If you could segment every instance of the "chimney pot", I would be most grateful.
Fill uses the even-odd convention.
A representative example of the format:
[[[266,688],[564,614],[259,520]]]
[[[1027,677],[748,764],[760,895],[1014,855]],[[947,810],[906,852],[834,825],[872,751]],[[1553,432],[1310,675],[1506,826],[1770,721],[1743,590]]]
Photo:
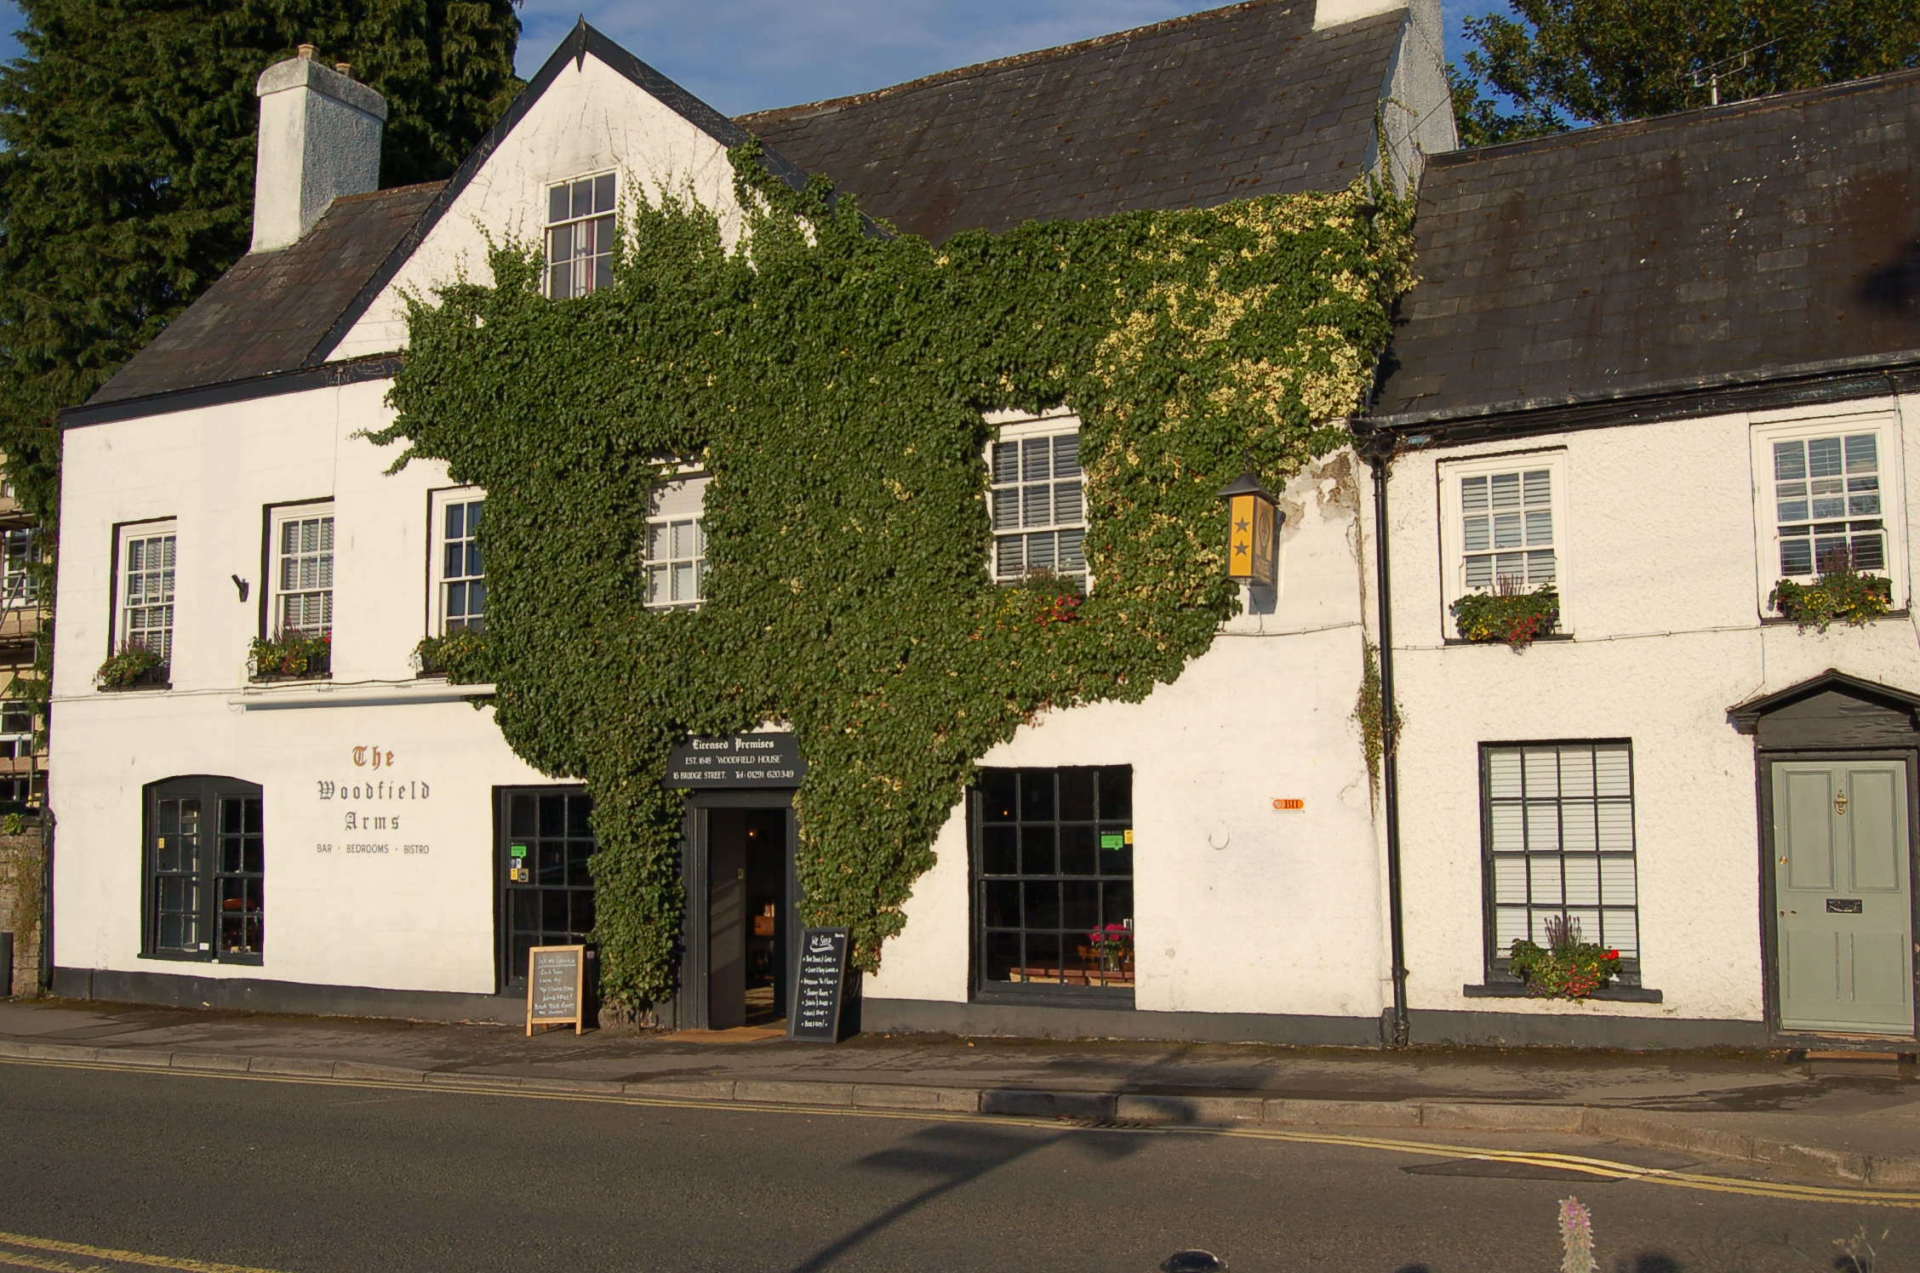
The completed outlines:
[[[303,43],[297,46],[299,59],[311,61],[315,57],[318,47],[310,43]]]
[[[350,77],[351,71],[351,63],[342,61],[335,63],[334,68],[339,74]]]

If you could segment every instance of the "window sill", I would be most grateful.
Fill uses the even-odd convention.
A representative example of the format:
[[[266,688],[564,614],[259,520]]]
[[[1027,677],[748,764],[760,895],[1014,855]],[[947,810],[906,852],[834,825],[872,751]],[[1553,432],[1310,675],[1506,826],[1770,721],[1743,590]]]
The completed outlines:
[[[136,956],[140,959],[173,962],[183,962],[207,964],[215,963],[233,965],[262,966],[265,960],[262,953],[243,954],[239,953],[217,954],[213,952],[165,952],[145,951]]]
[[[173,688],[170,680],[157,680],[117,686],[101,685],[95,686],[97,693],[110,694],[135,694],[149,692],[169,691]]]
[[[989,988],[976,988],[971,997],[971,1002],[985,1004],[1088,1008],[1119,1011],[1133,1011],[1136,1004],[1132,989],[1049,986],[1038,985],[1016,987],[1015,983],[995,983]]]
[[[1911,619],[1913,612],[1909,607],[1896,610],[1892,610],[1868,620],[1867,624],[1857,625],[1848,624],[1844,619],[1835,619],[1830,628],[1843,628],[1853,626],[1866,626],[1876,622],[1889,621],[1905,622]],[[1759,620],[1761,627],[1798,626],[1799,621],[1779,615],[1762,615]]]
[[[1456,636],[1443,637],[1443,645],[1462,647],[1487,647],[1510,648],[1506,642],[1497,639],[1487,640],[1471,640]],[[1575,634],[1565,632],[1555,632],[1537,636],[1528,644],[1537,645],[1575,642]]]
[[[1634,986],[1616,985],[1595,990],[1588,998],[1603,1001],[1643,1003],[1661,1003],[1665,998],[1660,990]],[[1494,982],[1483,984],[1467,984],[1462,987],[1463,996],[1470,998],[1524,998],[1541,999],[1550,997],[1533,994],[1520,982]]]

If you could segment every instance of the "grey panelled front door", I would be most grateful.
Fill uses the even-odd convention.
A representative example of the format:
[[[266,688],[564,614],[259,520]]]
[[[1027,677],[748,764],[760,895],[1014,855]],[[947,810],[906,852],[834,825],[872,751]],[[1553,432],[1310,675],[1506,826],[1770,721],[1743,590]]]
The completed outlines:
[[[1786,1029],[1909,1035],[1914,1029],[1911,882],[1906,765],[1890,760],[1775,762],[1772,767],[1773,837],[1781,1026]]]

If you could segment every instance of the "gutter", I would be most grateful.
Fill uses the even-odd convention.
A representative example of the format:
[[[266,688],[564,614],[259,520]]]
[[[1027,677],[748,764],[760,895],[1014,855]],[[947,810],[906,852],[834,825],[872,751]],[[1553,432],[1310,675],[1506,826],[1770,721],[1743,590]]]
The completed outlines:
[[[1403,890],[1397,780],[1397,714],[1394,690],[1388,526],[1388,471],[1398,440],[1386,429],[1370,428],[1360,434],[1356,448],[1372,469],[1374,497],[1378,620],[1378,653],[1381,689],[1382,782],[1385,817],[1392,1005],[1385,1026],[1385,1043],[1397,1050],[1409,1046],[1410,1034],[1406,984]]]

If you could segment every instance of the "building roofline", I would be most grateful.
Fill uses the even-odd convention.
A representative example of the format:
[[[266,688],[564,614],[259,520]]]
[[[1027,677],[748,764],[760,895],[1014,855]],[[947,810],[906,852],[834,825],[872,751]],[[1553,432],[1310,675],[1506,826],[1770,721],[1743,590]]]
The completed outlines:
[[[1920,696],[1905,690],[1829,668],[1822,672],[1781,690],[1757,696],[1727,708],[1727,715],[1740,733],[1753,733],[1761,716],[1821,692],[1832,690],[1874,700],[1914,714],[1915,721],[1920,721]]]
[[[165,390],[139,396],[63,408],[56,416],[60,430],[168,414],[184,410],[248,401],[316,388],[333,387],[392,377],[406,360],[402,352],[386,352],[205,384]]]
[[[304,363],[315,364],[344,337],[385,289],[495,151],[557,79],[570,60],[578,68],[590,54],[729,150],[752,137],[746,130],[594,28],[582,17],[493,127],[472,150],[432,202],[306,356]],[[808,174],[769,148],[762,156],[768,172],[797,190],[805,187]]]
[[[1868,355],[1657,385],[1606,397],[1543,398],[1438,412],[1405,411],[1387,415],[1361,414],[1357,423],[1403,437],[1432,434],[1421,444],[1448,445],[1707,416],[1742,410],[1759,410],[1844,401],[1920,390],[1920,350]]]
[[[939,72],[866,92],[747,113],[735,118],[735,122],[750,129],[761,124],[833,112],[921,89],[1061,59],[1094,49],[1201,24],[1260,8],[1293,9],[1314,0],[1244,0],[1238,3],[1034,51],[1016,54]],[[1405,8],[1354,20],[1369,21],[1389,16],[1404,19]]]
[[[1920,79],[1920,68],[1909,68],[1838,83],[1763,95],[1717,106],[1702,107],[1632,120],[1597,124],[1540,137],[1437,153],[1427,158],[1428,169],[1445,169],[1558,147],[1595,143],[1712,119],[1729,119],[1783,109],[1795,109],[1810,102],[1874,91],[1903,79]]]

